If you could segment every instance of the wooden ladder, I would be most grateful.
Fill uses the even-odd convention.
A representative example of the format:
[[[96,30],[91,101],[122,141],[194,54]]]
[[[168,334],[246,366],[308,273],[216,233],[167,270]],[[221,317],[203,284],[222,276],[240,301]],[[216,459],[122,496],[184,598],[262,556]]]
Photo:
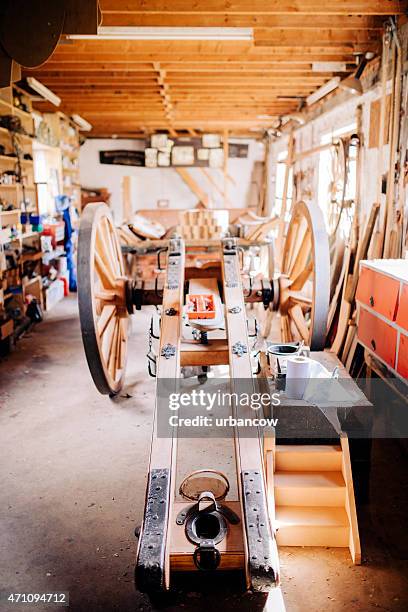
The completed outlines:
[[[273,489],[278,546],[316,546],[349,547],[354,564],[361,564],[361,554],[349,450],[348,438],[342,435],[339,445],[292,445],[278,444],[267,452],[274,464],[274,476]]]

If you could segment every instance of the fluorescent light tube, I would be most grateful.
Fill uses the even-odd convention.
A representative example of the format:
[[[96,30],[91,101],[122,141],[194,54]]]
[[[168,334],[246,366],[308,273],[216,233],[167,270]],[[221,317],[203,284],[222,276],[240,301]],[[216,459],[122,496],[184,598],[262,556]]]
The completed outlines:
[[[47,87],[39,81],[33,77],[26,77],[27,84],[31,89],[37,93],[44,99],[50,102],[56,106],[59,106],[61,103],[61,99]]]
[[[95,40],[212,40],[251,41],[253,38],[253,32],[252,28],[219,27],[130,27],[114,26],[104,27],[102,26],[98,28],[98,35],[68,35],[67,38],[72,39]]]
[[[312,62],[312,72],[346,72],[347,70],[346,63],[341,62],[329,61],[324,61],[320,62]]]
[[[78,114],[74,114],[70,116],[72,120],[73,120],[80,130],[85,131],[89,131],[92,129],[92,125]]]
[[[335,77],[329,81],[307,97],[306,100],[307,105],[310,106],[327,95],[338,87],[341,79],[340,77]]]

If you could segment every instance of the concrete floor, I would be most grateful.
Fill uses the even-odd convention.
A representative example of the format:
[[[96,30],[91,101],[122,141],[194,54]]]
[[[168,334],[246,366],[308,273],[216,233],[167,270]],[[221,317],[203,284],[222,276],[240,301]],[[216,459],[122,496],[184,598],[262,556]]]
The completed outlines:
[[[134,590],[133,577],[136,543],[133,532],[142,517],[152,417],[154,384],[146,373],[147,314],[137,314],[134,320],[134,334],[131,340],[126,392],[131,396],[112,401],[98,394],[90,378],[82,348],[75,299],[66,299],[36,328],[20,340],[14,353],[0,363],[0,591],[35,591],[64,590],[70,592],[71,609],[75,611],[192,610],[262,610],[266,606],[266,597],[239,593],[235,583],[222,577],[218,583],[179,585],[173,597],[152,602]],[[287,610],[291,612],[305,611],[370,610],[403,611],[408,610],[407,459],[396,442],[378,442],[374,444],[370,504],[359,508],[364,565],[357,567],[352,566],[347,549],[280,549],[282,585]],[[28,609],[4,604],[2,610]]]

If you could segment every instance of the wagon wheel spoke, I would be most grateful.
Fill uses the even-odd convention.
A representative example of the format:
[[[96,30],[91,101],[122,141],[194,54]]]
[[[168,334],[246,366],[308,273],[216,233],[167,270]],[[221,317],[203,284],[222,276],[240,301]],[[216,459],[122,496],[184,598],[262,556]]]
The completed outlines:
[[[98,226],[96,234],[96,251],[100,257],[103,261],[106,267],[110,272],[111,276],[115,277],[119,276],[119,269],[117,264],[114,259],[114,255],[110,238],[110,234],[104,228],[102,224]]]
[[[99,251],[95,250],[95,268],[98,275],[105,289],[113,289],[115,286],[115,278],[112,273],[112,270],[109,268],[104,259],[98,252]]]
[[[296,246],[297,248],[291,261],[290,269],[288,274],[289,278],[296,278],[307,266],[312,257],[311,252],[311,234],[309,229],[307,229],[302,236],[302,240],[298,242]]]
[[[290,327],[289,317],[286,315],[281,315],[280,326],[281,324],[281,331],[282,341],[285,342],[291,342],[293,339],[291,332]]]
[[[298,220],[293,218],[293,222],[289,225],[284,249],[282,259],[282,264],[281,269],[282,273],[286,273],[288,266],[288,262],[291,256],[293,246],[294,236],[298,230]],[[286,248],[290,242],[291,248]]]
[[[102,337],[108,326],[110,322],[116,313],[116,309],[115,305],[105,305],[99,318],[97,324],[97,332],[100,337]]]
[[[110,338],[109,343],[109,349],[107,357],[108,364],[108,368],[109,372],[114,380],[116,376],[116,364],[118,343],[119,327],[119,320],[115,318],[113,332]]]
[[[116,323],[116,318],[112,318],[106,328],[103,335],[100,337],[101,345],[102,356],[107,365],[108,364],[109,356],[112,346],[113,340],[113,336]]]
[[[293,272],[294,266],[298,265],[298,260],[300,255],[302,255],[306,247],[307,251],[308,241],[308,230],[306,222],[303,218],[297,225],[297,230],[293,237],[289,252],[290,254],[288,258],[286,274],[291,277]]]
[[[115,270],[117,276],[121,276],[123,273],[123,260],[120,247],[119,241],[116,235],[113,226],[109,222],[107,218],[105,218],[103,224],[104,229],[107,237],[107,242],[109,245],[109,253],[113,262]]]
[[[262,332],[262,336],[266,339],[268,338],[271,332],[272,324],[274,316],[274,311],[270,308],[268,308],[265,313],[264,316],[264,320]]]
[[[302,339],[306,343],[308,343],[309,335],[309,328],[305,319],[301,306],[297,304],[289,309],[289,315]]]
[[[298,291],[294,291],[288,290],[288,294],[290,301],[296,305],[299,305],[304,308],[310,310],[313,304],[313,299],[305,295]]]
[[[295,276],[291,282],[290,288],[294,291],[298,291],[302,289],[309,278],[312,274],[313,270],[313,262],[311,258],[307,265],[304,269],[299,272],[297,276]]]

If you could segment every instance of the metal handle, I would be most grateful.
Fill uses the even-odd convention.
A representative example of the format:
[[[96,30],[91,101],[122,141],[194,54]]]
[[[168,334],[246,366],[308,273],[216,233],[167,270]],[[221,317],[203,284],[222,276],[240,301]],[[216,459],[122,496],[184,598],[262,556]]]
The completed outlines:
[[[220,562],[221,558],[220,552],[215,546],[213,540],[206,540],[201,543],[195,550],[193,556],[194,562],[197,568],[204,571],[215,570],[218,566]]]
[[[162,271],[166,268],[162,268],[161,265],[161,253],[166,252],[167,252],[168,248],[166,247],[162,247],[164,248],[160,248],[157,252],[157,267],[159,271]]]

